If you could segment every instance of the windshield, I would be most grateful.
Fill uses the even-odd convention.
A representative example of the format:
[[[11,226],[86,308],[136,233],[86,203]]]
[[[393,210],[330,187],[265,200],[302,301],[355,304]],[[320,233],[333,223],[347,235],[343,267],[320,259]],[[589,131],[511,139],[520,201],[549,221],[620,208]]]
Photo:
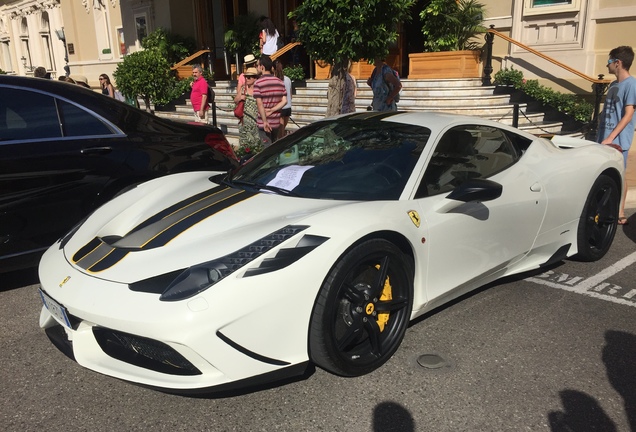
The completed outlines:
[[[370,118],[345,117],[328,121],[317,122],[298,131],[277,142],[256,156],[253,160],[236,170],[227,181],[231,185],[287,195],[311,198],[349,200],[395,200],[399,198],[430,135],[430,130],[424,127],[391,122]]]

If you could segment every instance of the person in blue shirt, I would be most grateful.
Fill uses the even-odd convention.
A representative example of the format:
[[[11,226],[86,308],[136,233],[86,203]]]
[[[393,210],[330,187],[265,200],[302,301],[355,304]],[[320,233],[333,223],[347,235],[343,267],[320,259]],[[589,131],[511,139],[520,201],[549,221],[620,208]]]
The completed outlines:
[[[636,105],[636,78],[630,75],[629,71],[634,58],[634,50],[628,46],[620,46],[610,51],[607,64],[608,72],[616,76],[616,80],[611,83],[608,89],[603,110],[600,117],[599,130],[597,141],[603,144],[616,144],[620,146],[623,154],[625,167],[627,166],[627,156],[633,140],[636,123],[636,117],[634,113]],[[624,209],[627,190],[627,184],[625,180],[619,214],[618,225],[624,225],[628,223]]]

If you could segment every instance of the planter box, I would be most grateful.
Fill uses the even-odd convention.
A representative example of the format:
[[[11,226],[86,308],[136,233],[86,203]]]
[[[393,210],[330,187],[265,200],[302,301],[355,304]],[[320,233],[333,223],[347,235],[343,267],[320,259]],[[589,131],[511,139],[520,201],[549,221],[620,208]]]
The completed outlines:
[[[352,63],[351,74],[357,79],[363,79],[365,80],[371,76],[375,66],[366,60],[361,60],[361,61]],[[331,68],[328,64],[326,67],[320,67],[318,63],[314,61],[315,69],[315,79],[329,79]],[[399,57],[395,55],[387,55],[386,63],[394,69],[399,70]]]
[[[480,67],[480,51],[448,51],[446,52],[420,53],[415,53],[409,54],[409,79],[428,79],[451,78],[480,78],[481,74]]]

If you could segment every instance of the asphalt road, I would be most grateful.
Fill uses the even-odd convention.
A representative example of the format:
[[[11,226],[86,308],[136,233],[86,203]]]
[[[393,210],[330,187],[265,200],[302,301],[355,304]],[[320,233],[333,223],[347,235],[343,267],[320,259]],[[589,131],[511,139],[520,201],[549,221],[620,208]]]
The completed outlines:
[[[484,288],[412,324],[398,353],[383,367],[370,375],[358,378],[339,378],[318,369],[297,380],[235,394],[195,398],[171,395],[129,384],[79,367],[53,347],[37,323],[41,304],[37,291],[37,277],[34,270],[0,276],[0,381],[0,431],[197,431],[481,431],[636,431],[636,215],[628,226],[620,228],[610,253],[598,263],[563,262],[546,273],[527,274]],[[434,370],[417,364],[422,355],[424,360],[442,360]]]

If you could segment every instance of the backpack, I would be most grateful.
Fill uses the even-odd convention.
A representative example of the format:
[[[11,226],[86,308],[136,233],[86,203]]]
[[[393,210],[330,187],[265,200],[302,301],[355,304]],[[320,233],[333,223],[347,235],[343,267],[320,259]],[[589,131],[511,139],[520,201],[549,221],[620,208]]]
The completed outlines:
[[[279,35],[277,39],[277,51],[283,48],[285,45],[283,38]]]
[[[215,93],[212,87],[208,84],[207,103],[212,104],[214,101],[215,97]]]
[[[401,89],[395,97],[394,96],[394,100],[397,104],[400,100],[400,97]],[[391,68],[391,70],[396,78],[400,81],[399,73],[395,70]],[[393,89],[391,84],[387,83],[388,86],[391,92]]]
[[[117,100],[124,102],[126,102],[126,98],[124,96],[119,90],[115,90],[114,94],[114,98]]]

